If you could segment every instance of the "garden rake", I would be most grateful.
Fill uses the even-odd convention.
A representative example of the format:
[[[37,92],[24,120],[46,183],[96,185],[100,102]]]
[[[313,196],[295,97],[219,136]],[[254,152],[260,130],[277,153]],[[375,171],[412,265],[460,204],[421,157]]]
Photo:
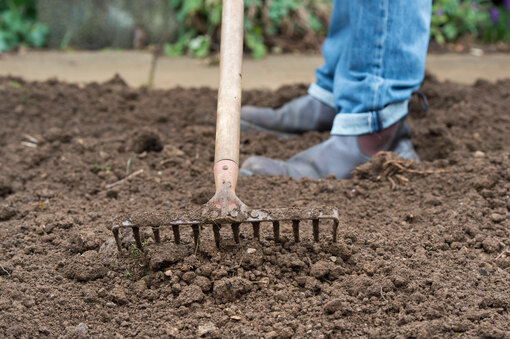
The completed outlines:
[[[184,226],[192,226],[195,245],[198,246],[201,227],[208,225],[212,226],[216,247],[220,247],[220,228],[226,224],[230,224],[233,232],[234,241],[239,244],[240,238],[240,224],[252,224],[254,238],[260,241],[260,231],[261,223],[266,222],[273,223],[273,237],[276,242],[280,242],[280,222],[292,222],[293,236],[296,243],[300,241],[299,227],[302,220],[311,220],[314,240],[319,242],[319,220],[332,220],[332,240],[336,242],[339,222],[337,210],[329,208],[311,209],[304,211],[297,208],[281,209],[252,209],[245,205],[235,194],[235,190],[238,177],[239,163],[241,91],[241,71],[243,48],[243,26],[244,0],[223,0],[220,60],[220,82],[218,98],[215,153],[214,175],[216,192],[212,199],[198,211],[194,214],[178,218],[148,213],[140,213],[123,218],[114,223],[112,229],[119,251],[121,251],[121,243],[119,237],[119,228],[131,228],[137,248],[142,250],[142,243],[140,233],[140,227],[152,227],[155,243],[161,242],[160,229],[165,226],[172,228],[175,243],[179,244],[181,240],[180,228]]]

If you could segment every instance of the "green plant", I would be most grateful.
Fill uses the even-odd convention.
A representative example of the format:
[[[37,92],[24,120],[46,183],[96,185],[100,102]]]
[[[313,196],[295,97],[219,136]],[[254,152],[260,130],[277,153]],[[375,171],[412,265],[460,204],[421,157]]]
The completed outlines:
[[[493,7],[489,9],[489,13],[491,18],[490,22],[486,22],[483,27],[483,32],[481,37],[483,41],[493,43],[500,41],[503,41],[509,43],[510,41],[510,1],[505,1],[505,7]]]
[[[431,23],[431,38],[438,43],[442,44],[448,41],[454,41],[463,36],[469,35],[476,39],[486,42],[492,42],[503,41],[510,42],[510,2],[504,0],[504,6],[496,6],[493,1],[485,0],[435,0],[433,4],[433,13]]]
[[[317,47],[326,31],[331,4],[331,0],[245,0],[245,45],[255,59],[262,58],[267,52],[267,48],[281,44],[283,39],[302,42]],[[219,48],[221,13],[221,0],[169,0],[171,6],[176,12],[180,27],[177,38],[173,43],[164,45],[164,53],[168,56],[175,56],[187,54],[197,57],[203,57],[212,52],[217,52]],[[278,35],[278,42],[273,38]]]
[[[111,166],[98,164],[90,164],[90,166],[91,170],[104,171],[111,171]]]
[[[137,248],[136,244],[132,243],[131,246],[130,254],[133,256],[134,256],[138,255],[142,253],[140,249]]]
[[[485,1],[481,0],[477,1],[445,0],[435,0],[433,7],[433,13],[431,25],[431,37],[440,44],[442,44],[447,41],[453,41],[466,34],[471,34],[474,38],[478,37],[480,28],[483,23],[490,19],[487,11],[481,10],[479,6]]]
[[[10,51],[21,43],[25,43],[30,46],[35,47],[42,47],[45,43],[48,30],[47,26],[36,22],[35,15],[36,11],[35,0],[0,0],[0,52]]]

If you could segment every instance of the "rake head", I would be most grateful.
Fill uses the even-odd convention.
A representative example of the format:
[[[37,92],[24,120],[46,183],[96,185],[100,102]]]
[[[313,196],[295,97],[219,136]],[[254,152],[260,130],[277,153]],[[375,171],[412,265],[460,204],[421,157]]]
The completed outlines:
[[[280,222],[292,222],[293,237],[296,243],[300,241],[300,225],[301,221],[311,220],[313,229],[313,236],[315,241],[319,241],[319,224],[321,220],[333,220],[332,233],[333,242],[337,241],[337,231],[339,222],[337,209],[328,208],[304,210],[295,208],[283,209],[252,209],[246,206],[235,194],[235,187],[238,169],[237,164],[230,161],[221,161],[215,164],[215,181],[217,185],[217,191],[211,200],[200,209],[194,212],[178,218],[167,215],[150,213],[140,213],[118,219],[111,228],[120,252],[122,248],[119,236],[119,228],[131,228],[138,249],[142,251],[142,243],[140,233],[140,227],[152,227],[155,242],[159,243],[161,239],[160,230],[165,227],[172,228],[175,243],[179,244],[181,240],[180,229],[186,226],[191,226],[195,245],[199,246],[199,239],[202,227],[212,226],[216,247],[220,247],[221,240],[220,231],[221,227],[226,224],[231,226],[235,243],[240,243],[240,225],[245,224],[252,224],[254,238],[260,241],[260,230],[262,222],[273,223],[273,237],[275,242],[280,242]]]
[[[233,238],[236,243],[240,242],[241,225],[251,225],[254,239],[260,240],[261,223],[271,223],[273,227],[273,238],[276,243],[280,242],[280,222],[292,222],[292,227],[294,242],[300,242],[300,226],[303,221],[311,221],[314,241],[319,242],[320,226],[320,221],[332,220],[332,241],[337,242],[337,233],[339,222],[337,209],[328,208],[316,208],[305,211],[297,208],[279,209],[246,209],[240,213],[234,213],[234,215],[210,215],[210,210],[208,205],[200,217],[197,212],[182,218],[173,218],[169,215],[157,214],[148,212],[135,214],[117,219],[112,228],[119,252],[122,250],[119,232],[121,228],[131,228],[137,248],[142,250],[142,243],[140,232],[140,227],[148,227],[152,228],[155,243],[161,242],[161,230],[165,228],[172,229],[174,242],[180,245],[182,227],[191,227],[193,231],[193,241],[198,247],[201,228],[209,226],[212,228],[216,245],[219,249],[221,241],[220,229],[226,225],[230,225],[233,234]]]

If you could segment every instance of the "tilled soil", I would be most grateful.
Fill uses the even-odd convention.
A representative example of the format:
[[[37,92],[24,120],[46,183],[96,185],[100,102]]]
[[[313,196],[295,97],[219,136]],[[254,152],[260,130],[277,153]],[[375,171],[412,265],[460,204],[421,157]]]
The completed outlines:
[[[223,228],[222,250],[215,249],[211,229],[202,230],[200,248],[194,248],[190,229],[183,232],[181,246],[171,242],[171,231],[163,230],[163,245],[155,245],[149,231],[144,229],[144,252],[137,250],[129,233],[122,234],[126,249],[118,255],[109,229],[115,216],[145,210],[186,212],[203,204],[212,196],[216,91],[207,88],[154,91],[128,88],[120,78],[83,87],[54,81],[29,83],[13,78],[0,78],[0,337],[123,338],[219,337],[266,338],[313,337],[431,338],[438,337],[510,338],[510,114],[510,79],[496,83],[478,82],[473,87],[439,82],[428,76],[421,90],[428,98],[430,109],[422,110],[419,100],[412,100],[409,122],[414,129],[413,141],[423,162],[411,164],[384,152],[356,170],[352,180],[295,180],[285,177],[244,177],[239,179],[238,194],[249,206],[263,208],[336,206],[340,213],[339,243],[331,243],[330,223],[321,224],[321,241],[314,244],[310,225],[302,225],[302,242],[294,244],[289,224],[282,224],[282,244],[274,244],[270,225],[263,225],[261,243],[254,241],[249,226],[242,226],[241,244],[236,246],[227,227]],[[327,133],[310,133],[291,139],[279,139],[269,134],[243,133],[240,158],[255,154],[284,159],[327,138]],[[306,86],[290,86],[274,92],[254,91],[244,93],[244,103],[276,106],[306,91]],[[129,180],[121,181],[129,173],[138,173]]]

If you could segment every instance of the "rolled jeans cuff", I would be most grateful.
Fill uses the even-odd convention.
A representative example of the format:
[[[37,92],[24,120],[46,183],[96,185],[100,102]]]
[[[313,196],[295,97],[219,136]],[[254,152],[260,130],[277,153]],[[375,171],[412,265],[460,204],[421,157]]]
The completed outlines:
[[[335,108],[334,98],[333,93],[321,87],[315,83],[312,83],[308,90],[308,94],[314,98],[327,105],[333,108]]]
[[[408,100],[401,101],[391,104],[380,110],[376,111],[360,113],[345,113],[337,114],[332,124],[331,135],[339,135],[343,136],[352,135],[360,135],[374,133],[389,127],[394,124],[407,115],[408,111]]]

